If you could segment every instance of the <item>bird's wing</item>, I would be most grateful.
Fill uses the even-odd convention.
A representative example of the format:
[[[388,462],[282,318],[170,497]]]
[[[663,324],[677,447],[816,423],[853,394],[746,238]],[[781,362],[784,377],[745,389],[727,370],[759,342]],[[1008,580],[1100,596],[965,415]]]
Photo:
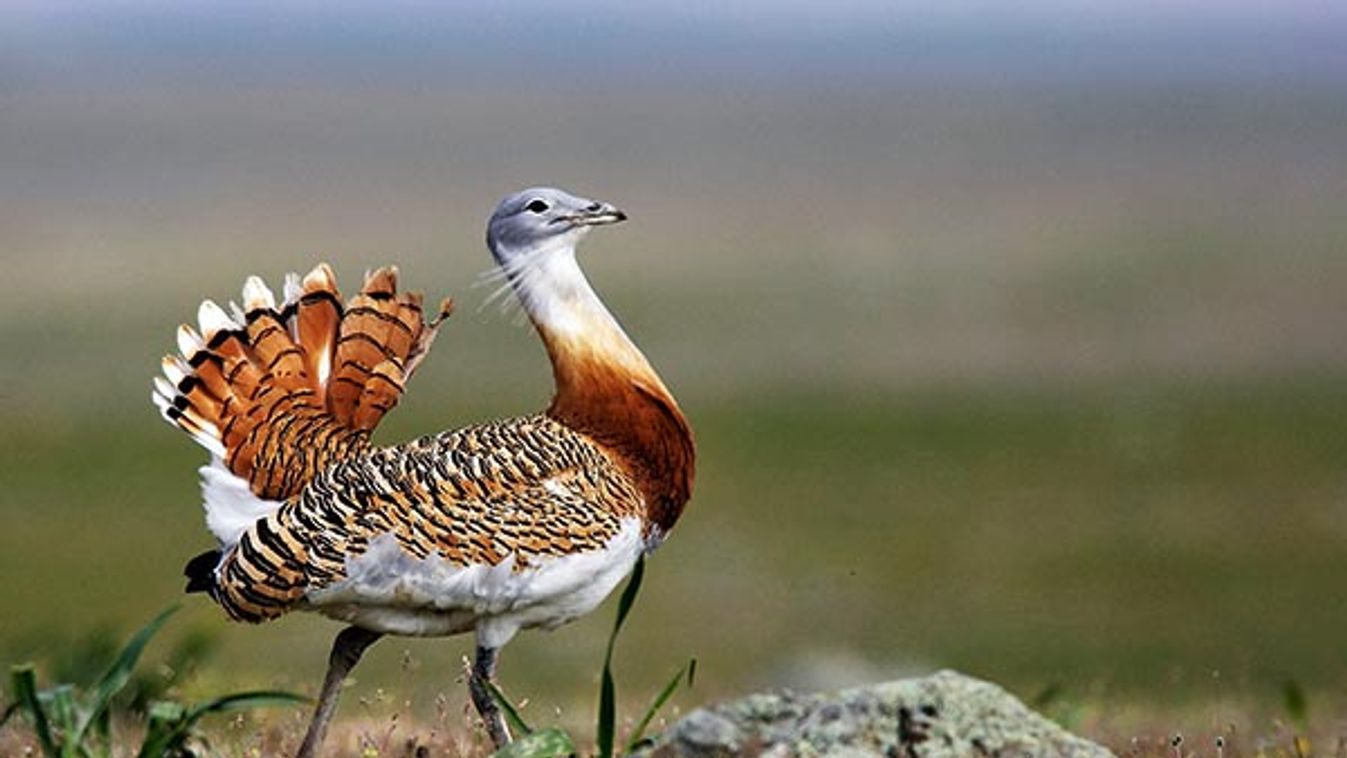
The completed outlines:
[[[487,586],[570,556],[600,555],[620,544],[638,544],[646,504],[631,477],[586,437],[543,415],[471,427],[376,451],[342,463],[317,476],[297,498],[250,528],[217,571],[217,597],[236,619],[261,620],[277,616],[303,602],[313,606],[331,603],[451,607],[479,602],[508,604],[525,601],[522,588],[499,592]]]
[[[452,302],[445,300],[436,319],[424,319],[420,294],[397,291],[397,269],[388,266],[367,274],[362,290],[343,305],[331,268],[322,263],[302,279],[288,275],[281,305],[258,277],[249,277],[243,288],[243,308],[231,303],[232,315],[207,299],[199,310],[200,333],[185,324],[178,332],[180,355],[165,356],[152,398],[167,421],[182,429],[219,459],[218,475],[205,477],[207,486],[217,481],[270,502],[285,500],[300,491],[310,479],[333,462],[366,451],[370,432],[403,393],[405,382],[428,349]],[[226,473],[243,481],[225,481]]]

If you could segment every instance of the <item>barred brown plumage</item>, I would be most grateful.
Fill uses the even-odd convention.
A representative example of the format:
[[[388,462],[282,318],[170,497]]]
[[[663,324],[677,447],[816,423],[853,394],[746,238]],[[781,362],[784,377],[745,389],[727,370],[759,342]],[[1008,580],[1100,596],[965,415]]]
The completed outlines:
[[[254,276],[244,286],[244,308],[232,305],[233,319],[211,301],[203,302],[199,319],[203,337],[185,324],[178,330],[182,356],[166,356],[162,362],[167,382],[157,381],[155,399],[167,419],[190,433],[221,457],[226,469],[247,480],[252,491],[261,498],[277,501],[294,495],[325,466],[367,449],[370,431],[401,394],[404,381],[428,347],[453,304],[445,300],[438,316],[427,324],[422,315],[420,295],[396,292],[396,268],[382,268],[367,276],[364,287],[343,311],[332,270],[322,263],[300,281],[293,275],[287,282],[287,302],[278,312],[271,292]]]
[[[343,305],[331,268],[321,263],[302,279],[288,275],[281,306],[259,278],[250,277],[230,315],[209,300],[199,308],[200,333],[186,325],[177,333],[181,355],[166,357],[152,397],[163,415],[211,451],[212,463],[200,469],[209,527],[220,547],[188,563],[189,591],[207,590],[233,619],[258,623],[297,609],[318,611],[351,624],[336,638],[325,683],[300,756],[312,756],[320,744],[344,677],[367,647],[384,634],[439,635],[476,631],[478,655],[468,682],[472,698],[496,745],[510,738],[488,687],[498,651],[519,629],[556,626],[594,609],[644,553],[657,547],[677,521],[692,491],[695,453],[690,429],[671,392],[596,296],[575,261],[575,244],[592,227],[625,219],[617,209],[551,189],[530,189],[504,199],[488,223],[488,243],[502,280],[521,300],[548,352],[557,388],[553,401],[541,414],[471,426],[380,449],[370,446],[370,432],[397,402],[452,306],[447,300],[433,319],[425,320],[420,295],[398,291],[395,268],[367,273],[362,290]]]
[[[298,495],[243,533],[237,550],[225,557],[217,586],[218,600],[235,619],[256,622],[280,616],[311,590],[320,590],[346,578],[346,562],[363,554],[373,538],[392,533],[406,553],[418,559],[433,554],[456,566],[497,565],[508,556],[515,556],[515,570],[526,570],[536,559],[602,549],[620,531],[622,519],[645,515],[645,503],[633,480],[589,439],[542,414],[469,427],[358,455],[325,469]]]

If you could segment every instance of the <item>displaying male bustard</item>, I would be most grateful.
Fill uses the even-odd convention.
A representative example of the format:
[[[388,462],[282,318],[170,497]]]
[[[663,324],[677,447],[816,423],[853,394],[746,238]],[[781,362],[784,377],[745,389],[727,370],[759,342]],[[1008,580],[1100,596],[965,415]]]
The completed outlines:
[[[318,704],[299,754],[314,756],[322,741],[343,681],[365,650],[382,635],[437,636],[476,632],[476,654],[469,679],[470,695],[495,745],[510,741],[509,733],[488,687],[500,648],[522,628],[554,628],[594,609],[632,568],[639,556],[657,547],[676,522],[693,488],[694,450],[690,429],[671,393],[593,291],[577,264],[574,246],[593,227],[626,219],[615,207],[544,187],[513,194],[500,203],[488,223],[487,241],[501,275],[519,298],[547,349],[555,380],[555,398],[542,413],[444,432],[386,448],[371,447],[370,433],[401,394],[451,307],[447,300],[431,320],[423,318],[421,295],[397,290],[395,268],[368,273],[361,291],[343,305],[331,269],[322,263],[305,276],[288,275],[281,304],[259,279],[251,276],[228,313],[208,299],[199,307],[200,332],[184,324],[177,333],[181,355],[166,356],[152,398],[164,416],[211,452],[211,464],[200,468],[207,524],[220,546],[187,564],[188,591],[205,591],[236,620],[261,623],[293,610],[316,611],[349,624],[336,637]]]

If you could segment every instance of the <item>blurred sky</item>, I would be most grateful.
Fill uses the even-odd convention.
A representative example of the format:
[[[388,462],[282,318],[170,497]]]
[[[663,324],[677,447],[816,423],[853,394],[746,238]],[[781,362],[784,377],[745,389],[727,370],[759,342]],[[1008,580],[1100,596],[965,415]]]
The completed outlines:
[[[300,77],[400,77],[429,84],[441,77],[486,76],[490,80],[519,77],[527,86],[586,89],[595,77],[616,82],[657,81],[669,85],[883,86],[871,77],[970,77],[990,82],[1019,78],[1076,80],[1097,77],[1139,81],[1232,79],[1285,84],[1342,76],[1347,65],[1340,40],[1347,29],[1347,10],[1335,2],[1059,2],[1041,0],[1024,3],[969,2],[938,4],[902,2],[662,4],[532,2],[501,4],[445,3],[140,3],[7,3],[0,13],[6,41],[2,56],[5,88],[43,85],[72,76],[130,83],[160,78],[221,77],[240,84]]]

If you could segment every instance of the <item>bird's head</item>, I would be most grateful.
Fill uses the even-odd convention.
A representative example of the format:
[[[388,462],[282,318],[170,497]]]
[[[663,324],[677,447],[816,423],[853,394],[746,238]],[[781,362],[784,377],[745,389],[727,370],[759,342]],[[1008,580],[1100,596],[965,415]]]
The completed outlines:
[[[498,264],[505,267],[520,263],[519,259],[563,249],[573,249],[577,241],[594,226],[616,223],[626,219],[626,215],[613,205],[575,196],[556,188],[531,188],[511,195],[502,200],[490,218],[487,230],[487,243]]]

